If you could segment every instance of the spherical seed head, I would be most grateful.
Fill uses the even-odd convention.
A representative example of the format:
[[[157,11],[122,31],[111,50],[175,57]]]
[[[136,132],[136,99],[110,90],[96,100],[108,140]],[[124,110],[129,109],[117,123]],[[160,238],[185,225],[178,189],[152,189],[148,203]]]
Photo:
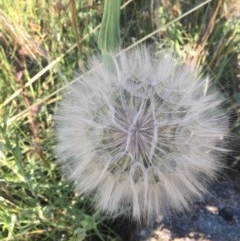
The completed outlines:
[[[111,72],[108,68],[101,64],[101,60],[94,59],[90,64],[91,72],[80,76],[72,86],[67,90],[61,103],[56,117],[58,142],[57,147],[57,152],[64,171],[69,179],[75,182],[76,188],[79,192],[93,195],[96,206],[112,217],[120,214],[124,214],[139,222],[145,221],[149,222],[158,215],[174,211],[180,212],[187,209],[195,198],[201,198],[206,189],[207,182],[213,179],[222,166],[218,156],[225,151],[221,144],[220,139],[226,135],[228,125],[226,115],[220,107],[222,99],[217,91],[210,90],[206,93],[208,79],[199,77],[199,70],[194,70],[183,64],[171,54],[163,53],[156,56],[146,47],[142,46],[129,53],[122,53],[117,57],[113,57],[115,70]]]

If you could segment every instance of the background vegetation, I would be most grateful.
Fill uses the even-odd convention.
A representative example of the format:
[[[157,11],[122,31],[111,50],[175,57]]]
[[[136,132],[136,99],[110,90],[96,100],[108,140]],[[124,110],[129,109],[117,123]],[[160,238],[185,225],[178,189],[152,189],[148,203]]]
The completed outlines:
[[[66,182],[55,163],[54,144],[54,125],[53,116],[57,106],[57,101],[61,99],[61,92],[72,80],[76,73],[80,73],[87,60],[91,55],[99,52],[97,45],[98,28],[101,21],[103,5],[101,0],[50,0],[46,1],[34,0],[1,0],[0,7],[0,240],[48,241],[115,240],[122,240],[119,227],[123,224],[106,222],[101,215],[93,210],[88,204],[87,197],[82,197],[73,192],[71,184]],[[203,72],[210,75],[226,97],[226,106],[231,117],[231,127],[232,135],[236,137],[230,143],[234,151],[228,159],[229,166],[233,169],[231,176],[234,180],[238,180],[240,170],[239,157],[237,152],[240,147],[239,138],[240,124],[240,71],[239,67],[240,55],[240,0],[148,0],[124,0],[121,15],[121,25],[122,44],[124,48],[132,47],[143,42],[153,45],[159,51],[163,48],[172,48],[190,64],[203,66]]]

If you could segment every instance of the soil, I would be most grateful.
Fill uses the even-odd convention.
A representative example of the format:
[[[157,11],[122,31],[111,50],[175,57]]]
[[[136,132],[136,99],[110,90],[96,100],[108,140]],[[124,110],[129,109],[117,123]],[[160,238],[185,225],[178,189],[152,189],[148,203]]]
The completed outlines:
[[[240,241],[240,193],[235,184],[229,180],[222,180],[214,184],[210,190],[211,195],[210,195],[203,201],[195,204],[190,214],[186,214],[180,217],[176,216],[169,219],[163,219],[154,225],[154,229],[142,228],[131,237],[131,241]]]

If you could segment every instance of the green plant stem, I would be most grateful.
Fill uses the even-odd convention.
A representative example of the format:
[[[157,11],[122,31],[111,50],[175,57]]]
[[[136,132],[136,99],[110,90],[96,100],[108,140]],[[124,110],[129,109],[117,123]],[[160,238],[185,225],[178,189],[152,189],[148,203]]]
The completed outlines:
[[[104,5],[104,9],[102,21],[100,30],[99,34],[98,45],[102,53],[102,54],[105,64],[110,67],[113,65],[111,55],[119,49],[121,40],[120,39],[120,12],[121,0],[105,0]]]

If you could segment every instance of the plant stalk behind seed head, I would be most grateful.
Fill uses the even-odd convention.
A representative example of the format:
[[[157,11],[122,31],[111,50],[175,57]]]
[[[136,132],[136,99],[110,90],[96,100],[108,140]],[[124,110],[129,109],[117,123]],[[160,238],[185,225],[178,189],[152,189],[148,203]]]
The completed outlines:
[[[113,66],[112,59],[111,55],[119,50],[121,42],[120,35],[120,12],[121,0],[105,0],[104,4],[104,8],[102,21],[99,34],[98,43],[99,49],[101,50],[104,62],[111,70]]]

